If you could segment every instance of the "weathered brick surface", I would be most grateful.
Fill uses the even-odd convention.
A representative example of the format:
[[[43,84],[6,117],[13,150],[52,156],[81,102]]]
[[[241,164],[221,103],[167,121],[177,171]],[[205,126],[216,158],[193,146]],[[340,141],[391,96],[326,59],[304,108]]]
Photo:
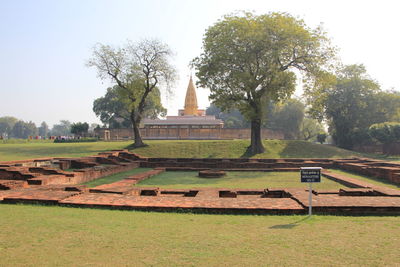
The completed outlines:
[[[7,203],[14,202],[34,202],[51,203],[56,204],[60,201],[66,198],[70,197],[74,195],[79,194],[79,192],[64,191],[56,190],[49,190],[27,189],[21,189],[17,190],[11,190],[0,196],[2,197],[2,201]]]
[[[104,184],[90,189],[89,191],[93,193],[110,193],[125,194],[129,194],[129,192],[133,190],[132,186],[140,181],[141,181],[150,177],[161,173],[165,171],[165,169],[163,168],[160,168],[156,169],[141,173],[133,175],[119,181],[112,183],[108,184]]]
[[[17,161],[1,163],[0,172],[0,185],[2,180],[18,180],[27,181],[28,184],[33,185],[66,184],[76,184],[86,182],[105,176],[139,167],[140,162],[135,162],[133,158],[138,158],[135,154],[124,151],[114,151],[107,153],[101,153],[97,156],[80,158],[49,158],[38,160],[33,160]],[[67,172],[62,169],[74,168],[74,172]],[[120,152],[127,158],[119,157]],[[8,188],[0,186],[0,190]],[[130,159],[126,155],[132,154]]]
[[[187,197],[167,195],[159,196],[138,196],[114,194],[98,194],[92,193],[90,194],[83,194],[71,197],[60,201],[60,203],[67,204],[80,205],[117,207],[134,208],[151,208],[198,209],[226,209],[230,210],[234,209],[243,210],[257,210],[291,212],[303,212],[303,208],[295,201],[289,198],[283,198],[279,199],[273,198],[232,198],[226,198],[204,197]],[[219,193],[215,194],[206,194],[209,196],[215,196]]]
[[[20,180],[0,180],[0,190],[7,190],[19,188],[23,188],[28,187],[28,185],[26,181]]]

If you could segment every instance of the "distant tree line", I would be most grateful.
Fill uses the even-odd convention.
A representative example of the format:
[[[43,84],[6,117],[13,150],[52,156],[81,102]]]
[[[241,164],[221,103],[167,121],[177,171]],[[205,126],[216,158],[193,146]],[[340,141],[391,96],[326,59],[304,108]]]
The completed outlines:
[[[340,147],[350,149],[357,145],[363,145],[377,143],[384,143],[383,139],[379,137],[381,132],[388,132],[388,133],[381,136],[391,136],[386,139],[395,142],[400,141],[400,135],[390,134],[389,132],[395,129],[394,125],[400,122],[400,93],[395,91],[385,91],[380,88],[379,84],[368,75],[363,65],[348,65],[341,68],[334,74],[327,74],[323,79],[322,86],[312,88],[312,94],[307,92],[309,108],[308,113],[315,118],[321,120],[325,120],[329,128],[329,132],[333,139],[334,143]]]
[[[273,130],[281,131],[284,135],[284,139],[293,139],[311,141],[317,141],[317,136],[320,134],[326,134],[323,125],[317,120],[312,118],[306,114],[306,105],[300,100],[293,98],[281,103],[275,103],[271,101],[265,107],[264,113],[262,128],[267,128]],[[229,112],[224,112],[213,104],[211,104],[206,110],[206,115],[214,115],[219,119],[223,120],[225,128],[249,128],[250,124],[237,109],[234,109]]]
[[[86,135],[95,128],[100,126],[97,124],[91,124],[91,127],[87,122],[81,123],[82,122],[72,123],[67,120],[61,120],[58,124],[54,124],[52,128],[50,129],[47,123],[43,121],[38,128],[35,123],[31,121],[27,122],[23,121],[11,116],[6,116],[4,117],[0,117],[0,138],[11,138],[26,139],[30,137],[34,137],[39,136],[43,138],[47,138],[51,136],[68,136],[72,134],[76,136],[84,136]]]
[[[10,116],[0,117],[0,136],[4,138],[27,138],[30,136],[35,136],[39,134],[39,132],[48,131],[47,123],[43,122],[39,129],[33,121],[26,122]]]

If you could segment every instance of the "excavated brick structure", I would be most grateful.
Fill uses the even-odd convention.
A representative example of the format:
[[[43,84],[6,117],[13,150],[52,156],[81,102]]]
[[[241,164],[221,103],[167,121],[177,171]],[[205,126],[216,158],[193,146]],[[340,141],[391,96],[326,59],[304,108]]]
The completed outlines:
[[[90,207],[104,207],[118,209],[157,210],[181,210],[225,213],[280,214],[305,214],[308,206],[308,191],[304,189],[272,188],[240,189],[214,188],[168,189],[153,187],[134,187],[136,183],[165,171],[265,171],[281,172],[297,171],[302,167],[322,167],[324,176],[345,186],[338,190],[313,190],[313,209],[315,213],[334,214],[387,214],[400,215],[400,190],[376,185],[328,171],[331,169],[340,169],[400,184],[400,164],[361,158],[337,159],[241,159],[146,158],[124,150],[116,150],[89,157],[77,158],[48,158],[22,161],[0,162],[0,203],[42,203],[71,206]],[[133,175],[116,182],[91,188],[79,184],[116,173],[133,169],[139,167],[147,167],[153,170]]]

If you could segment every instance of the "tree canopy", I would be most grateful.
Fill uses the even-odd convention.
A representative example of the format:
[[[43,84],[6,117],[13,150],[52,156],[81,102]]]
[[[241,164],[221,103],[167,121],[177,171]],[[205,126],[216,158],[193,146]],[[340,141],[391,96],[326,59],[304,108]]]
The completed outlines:
[[[0,136],[4,138],[7,138],[12,136],[12,131],[15,124],[18,120],[17,118],[9,116],[4,116],[6,117],[0,117]]]
[[[300,101],[296,99],[289,99],[281,103],[276,104],[272,105],[272,107],[269,111],[269,113],[266,117],[266,125],[270,128],[276,130],[282,131],[285,139],[299,139],[300,135],[300,130],[305,114],[305,105]]]
[[[78,122],[76,123],[71,124],[71,127],[70,132],[74,134],[79,136],[83,136],[88,133],[89,125],[88,123],[84,122],[85,123]]]
[[[39,136],[44,137],[46,137],[47,136],[49,132],[49,128],[46,122],[42,121],[44,122],[42,122],[40,127],[38,127],[38,132]]]
[[[14,125],[12,131],[12,137],[16,138],[20,138],[25,139],[29,137],[30,136],[35,136],[38,134],[38,130],[36,126],[32,121],[26,122],[19,120]]]
[[[292,98],[280,103],[273,103],[271,100],[265,108],[266,110],[264,113],[262,128],[266,128],[283,132],[285,139],[299,139],[309,141],[316,141],[317,135],[325,132],[322,124],[315,119],[306,116],[306,107],[303,102],[294,98]],[[211,104],[206,110],[206,115],[214,115],[219,119],[223,120],[225,128],[249,128],[249,123],[237,109],[233,109],[229,111],[224,112],[213,104]]]
[[[295,18],[285,13],[273,13],[257,16],[251,13],[243,13],[225,16],[215,24],[207,29],[203,42],[203,53],[198,57],[194,59],[193,63],[196,68],[200,86],[209,88],[211,92],[210,99],[224,111],[237,108],[250,123],[252,131],[250,153],[254,154],[263,152],[264,148],[261,141],[261,128],[264,108],[268,101],[277,101],[288,98],[295,91],[296,79],[296,69],[304,74],[306,79],[310,79],[320,71],[321,66],[325,65],[334,56],[334,49],[330,47],[329,40],[321,28],[311,29],[301,20]]]
[[[60,123],[58,124],[54,124],[51,130],[51,135],[58,136],[68,136],[70,133],[71,126],[71,122],[67,120],[60,120]]]
[[[117,86],[116,93],[119,99],[123,101],[122,105],[128,109],[128,113],[134,130],[134,147],[144,146],[139,129],[139,125],[142,119],[148,103],[148,99],[157,94],[151,94],[162,86],[168,91],[171,84],[175,79],[175,68],[171,65],[170,60],[172,56],[172,52],[167,45],[157,40],[144,40],[136,43],[128,42],[122,47],[113,47],[109,45],[98,44],[94,49],[92,58],[88,62],[88,66],[97,68],[98,76],[102,79],[109,79]]]
[[[100,118],[101,122],[110,128],[125,128],[132,127],[132,123],[130,119],[129,106],[125,100],[120,97],[124,94],[120,94],[121,89],[117,84],[115,86],[108,88],[106,94],[102,97],[96,99],[93,104],[93,110],[98,117]],[[154,119],[160,116],[166,116],[166,109],[162,106],[161,101],[160,92],[158,88],[155,88],[148,96],[145,103],[145,108],[143,114],[143,118],[149,118]]]

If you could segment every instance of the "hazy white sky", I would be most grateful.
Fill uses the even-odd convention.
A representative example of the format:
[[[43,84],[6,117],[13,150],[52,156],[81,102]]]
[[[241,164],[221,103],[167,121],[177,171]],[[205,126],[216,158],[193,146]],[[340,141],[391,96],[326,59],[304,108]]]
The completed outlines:
[[[176,54],[173,62],[178,69],[180,78],[176,85],[173,98],[162,100],[170,115],[176,115],[178,109],[182,108],[189,75],[188,63],[201,52],[202,38],[205,30],[225,14],[240,10],[254,11],[259,14],[275,11],[286,12],[304,19],[309,26],[314,27],[322,22],[333,42],[340,50],[340,56],[344,64],[363,63],[366,67],[369,74],[380,83],[383,89],[393,88],[400,90],[399,68],[400,56],[399,52],[400,44],[399,29],[400,23],[399,8],[395,0],[367,1],[342,1],[254,0],[158,0],[135,1],[109,0],[84,0],[34,1],[0,0],[0,116],[14,116],[26,121],[31,120],[38,124],[44,121],[51,125],[62,119],[76,121],[99,122],[92,110],[93,100],[103,95],[109,84],[97,78],[95,70],[85,67],[85,63],[91,55],[93,45],[98,42],[117,45],[123,44],[128,38],[133,41],[148,37],[158,38],[170,45]],[[207,89],[197,89],[200,108],[209,106]]]

